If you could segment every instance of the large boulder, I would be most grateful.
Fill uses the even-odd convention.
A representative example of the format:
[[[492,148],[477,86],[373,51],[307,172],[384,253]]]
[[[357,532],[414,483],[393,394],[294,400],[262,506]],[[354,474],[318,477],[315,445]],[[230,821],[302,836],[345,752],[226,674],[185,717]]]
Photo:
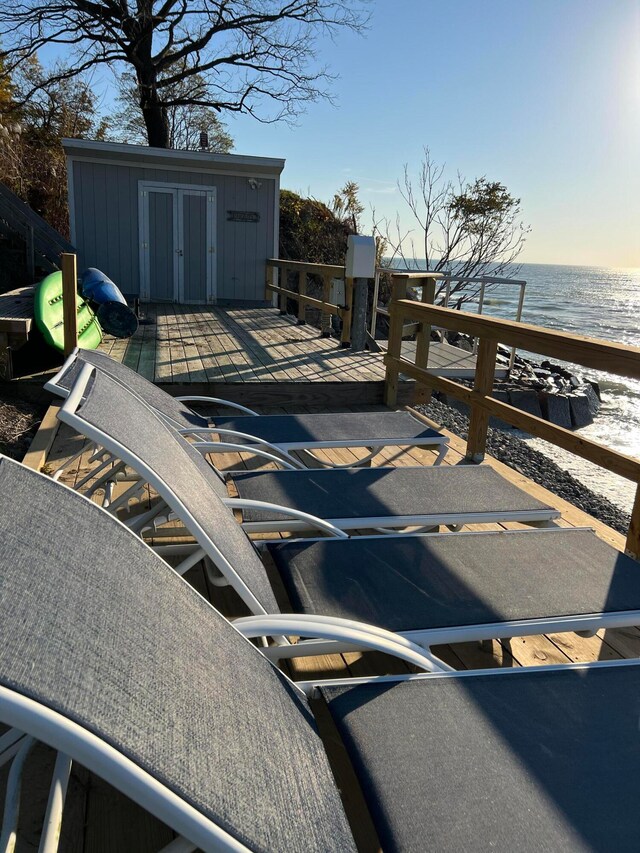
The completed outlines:
[[[512,389],[508,391],[509,397],[509,403],[513,406],[537,417],[542,417],[542,412],[537,392],[533,390],[517,389]]]
[[[539,396],[539,400],[543,417],[547,420],[555,424],[568,429],[572,428],[571,410],[569,400],[566,395],[542,392]]]
[[[593,417],[589,400],[586,393],[579,391],[567,395],[570,406],[572,426],[576,429],[589,425],[593,422]]]

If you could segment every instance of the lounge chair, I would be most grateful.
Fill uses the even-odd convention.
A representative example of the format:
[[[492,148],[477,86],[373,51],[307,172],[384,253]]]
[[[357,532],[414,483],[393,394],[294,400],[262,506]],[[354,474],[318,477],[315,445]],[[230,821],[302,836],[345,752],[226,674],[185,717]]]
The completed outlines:
[[[559,511],[509,482],[488,465],[356,468],[341,470],[268,471],[231,472],[229,476],[241,499],[264,502],[291,508],[328,521],[343,530],[380,529],[386,533],[408,528],[432,528],[439,525],[457,526],[491,522],[517,521],[522,523],[547,526],[560,516]],[[246,508],[242,512],[244,530],[255,534],[301,530],[304,525],[261,510]]]
[[[98,351],[76,349],[53,379],[46,383],[45,389],[61,396],[67,396],[83,364],[90,363],[137,394],[164,417],[177,429],[187,435],[207,435],[215,432],[225,441],[232,440],[241,445],[256,444],[287,460],[296,467],[300,467],[300,455],[311,454],[315,465],[326,465],[333,468],[367,464],[386,446],[419,446],[437,450],[436,465],[446,456],[448,440],[444,435],[425,425],[406,412],[338,413],[328,414],[260,415],[248,408],[226,400],[198,396],[186,397],[173,397],[129,368]],[[347,466],[329,464],[312,453],[316,450],[343,447],[368,449],[368,454]],[[197,402],[233,408],[242,412],[244,416],[207,418],[194,412],[187,406],[187,402]]]
[[[1,840],[8,847],[19,834],[18,814],[21,771],[35,739],[59,751],[40,849],[51,851],[64,820],[64,795],[73,760],[94,772],[173,829],[179,836],[164,851],[285,851],[311,853],[383,847],[385,851],[493,849],[498,851],[593,850],[636,851],[640,824],[636,778],[640,754],[636,697],[640,691],[640,665],[636,662],[407,676],[349,683],[295,684],[266,660],[232,625],[111,516],[77,494],[7,459],[0,460],[0,721],[11,728],[0,739],[1,761],[12,760]]]
[[[536,499],[503,478],[489,466],[431,466],[334,469],[304,469],[271,471],[233,472],[229,475],[242,499],[294,510],[326,520],[343,530],[377,529],[393,532],[407,528],[432,528],[438,525],[456,526],[480,523],[510,521],[547,526],[561,515],[558,510]],[[247,505],[243,512],[243,525],[248,532],[259,534],[287,531],[308,530],[308,522],[284,517],[281,511],[256,510]],[[118,393],[118,403],[124,415],[133,403],[137,418],[127,417],[122,420],[119,435],[125,446],[147,437],[145,422],[146,410],[130,399],[135,393],[125,388],[125,394]],[[81,480],[82,485],[93,479],[92,490],[105,485],[114,474],[109,461],[94,475],[92,471]],[[214,459],[221,446],[219,442],[199,442],[195,445],[201,453],[210,453]],[[128,438],[121,428],[130,424],[131,434]],[[266,455],[270,461],[276,458],[257,449],[258,456]],[[214,469],[210,476],[225,477]],[[62,475],[67,463],[56,474],[56,478]],[[185,444],[176,435],[175,442]],[[221,496],[228,498],[222,489]]]
[[[289,601],[279,604],[254,545],[236,523],[230,508],[274,510],[257,502],[225,499],[225,486],[212,475],[209,467],[188,444],[177,441],[170,427],[138,399],[105,375],[87,364],[60,412],[60,419],[99,444],[132,467],[155,490],[198,543],[183,548],[185,555],[177,570],[183,572],[206,556],[256,616],[263,616],[263,634],[278,637],[282,608],[329,617],[351,618],[389,628],[426,647],[438,643],[573,630],[590,631],[640,623],[640,575],[637,562],[604,544],[591,530],[554,529],[389,537],[358,537],[347,541],[285,542],[268,547],[287,590]],[[305,523],[344,541],[346,534],[326,521],[305,517],[302,512],[279,508]],[[318,653],[318,641],[310,640],[293,648],[285,644],[273,650],[274,656],[285,657],[292,652]],[[126,422],[138,425],[132,432]]]

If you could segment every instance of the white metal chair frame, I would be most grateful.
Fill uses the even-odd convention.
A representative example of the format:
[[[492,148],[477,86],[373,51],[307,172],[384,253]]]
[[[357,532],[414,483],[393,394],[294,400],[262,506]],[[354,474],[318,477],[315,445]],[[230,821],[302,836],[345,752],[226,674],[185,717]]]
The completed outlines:
[[[553,520],[561,514],[551,508],[542,510],[468,512],[437,513],[426,515],[383,516],[327,519],[333,527],[346,531],[373,529],[383,533],[397,534],[428,531],[439,525],[445,525],[455,529],[465,525],[492,522],[511,521],[538,526],[553,525]],[[276,464],[287,470],[307,470],[294,455],[278,456],[279,450],[269,443],[245,433],[219,428],[218,434],[256,442],[252,445],[222,441],[196,441],[192,445],[203,455],[227,452],[244,452]],[[88,464],[100,458],[100,463],[74,486],[78,490],[93,480],[86,494],[90,496],[100,489],[105,489],[104,507],[119,508],[135,497],[135,490],[120,497],[115,503],[111,502],[112,481],[125,477],[126,464],[100,446],[98,442],[91,441],[89,446],[97,447]],[[304,514],[297,515],[292,509],[270,503],[271,512],[287,516],[286,520],[242,521],[245,532],[259,535],[277,532],[290,532],[327,529],[314,524],[310,527],[311,516]],[[53,474],[54,479],[59,479],[67,468],[89,448],[84,447],[58,467]],[[186,438],[212,434],[209,429],[175,430]],[[238,498],[230,498],[225,502],[233,509],[251,508],[248,504],[241,504]],[[438,464],[447,452],[448,444],[441,444],[439,457],[434,464]],[[234,472],[221,472],[213,466],[217,474],[224,479],[232,479]],[[166,420],[164,416],[143,400],[140,400],[148,409]],[[358,466],[337,465],[332,467],[338,469]],[[209,398],[195,397],[201,401]],[[162,512],[161,506],[156,514]]]
[[[179,837],[161,849],[160,853],[189,853],[199,848],[209,851],[248,851],[246,847],[111,745],[59,713],[5,687],[0,685],[0,719],[12,728],[0,738],[0,766],[12,760],[7,789],[3,822],[0,834],[0,850],[13,851],[17,837],[21,779],[25,761],[36,739],[58,751],[38,853],[53,853],[57,851],[62,823],[66,787],[74,760],[118,788],[121,792],[178,833]],[[640,666],[637,661],[622,660],[539,667],[525,667],[513,670],[498,669],[451,672],[434,670],[430,673],[349,679],[349,685],[387,684],[448,678],[460,679],[487,678],[517,678],[528,674],[570,669],[579,672],[602,668]],[[290,682],[292,689],[317,698],[321,687],[344,686],[344,679],[329,679],[304,682]]]
[[[216,428],[214,424],[206,428],[201,427],[185,428],[162,412],[157,412],[181,434],[185,436],[210,436],[215,434],[238,438],[244,452],[249,450],[249,446],[255,446],[265,449],[277,458],[273,461],[283,460],[296,468],[307,467],[291,453],[309,456],[315,466],[340,469],[368,465],[386,446],[421,446],[437,448],[438,452],[434,464],[440,464],[448,450],[448,438],[442,435],[420,441],[413,439],[351,441],[333,441],[313,442],[311,448],[308,442],[272,443],[240,431],[222,428]],[[364,447],[369,451],[368,455],[351,463],[343,464],[335,464],[319,458],[313,453],[314,449],[342,448],[345,447]],[[259,413],[243,405],[221,398],[196,395],[187,395],[174,398],[184,403],[195,402],[232,408],[247,416],[262,417]],[[45,389],[59,396],[66,397],[70,392],[59,383],[59,379],[77,358],[79,348],[76,348],[66,360],[56,375],[44,385]]]
[[[175,568],[181,575],[206,556],[217,570],[235,590],[254,615],[238,620],[238,626],[248,630],[259,624],[259,636],[272,636],[277,645],[264,649],[265,654],[275,660],[306,655],[328,654],[353,650],[350,638],[345,644],[333,635],[326,641],[320,633],[320,625],[332,625],[332,617],[314,616],[313,639],[291,644],[282,639],[287,634],[305,636],[304,626],[305,618],[300,614],[268,614],[249,588],[186,507],[148,465],[128,449],[84,420],[77,410],[94,367],[86,364],[59,414],[60,419],[108,450],[125,463],[135,469],[152,487],[196,540],[196,546],[182,546],[189,555]],[[432,645],[569,631],[593,633],[602,628],[618,628],[640,623],[640,610],[631,610],[608,613],[592,613],[573,616],[556,616],[495,622],[485,624],[439,628],[428,627],[395,633],[393,637],[401,637],[429,652]],[[348,538],[347,534],[328,522],[285,508],[260,502],[228,499],[225,503],[229,509],[247,507],[288,514],[337,538]],[[543,530],[460,533],[455,536],[474,536],[573,535],[570,530]],[[358,630],[361,623],[350,620],[343,621]],[[446,536],[451,534],[431,533],[423,536]],[[382,535],[366,539],[388,538]]]

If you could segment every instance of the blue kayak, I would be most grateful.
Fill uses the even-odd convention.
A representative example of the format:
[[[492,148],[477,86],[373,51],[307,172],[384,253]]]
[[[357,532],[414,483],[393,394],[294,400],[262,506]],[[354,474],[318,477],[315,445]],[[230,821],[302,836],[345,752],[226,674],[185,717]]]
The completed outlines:
[[[122,338],[127,338],[134,334],[138,327],[138,320],[135,314],[128,306],[126,300],[117,286],[106,274],[95,268],[87,268],[81,275],[81,287],[83,296],[97,306],[96,313],[102,327],[107,332],[115,337]]]

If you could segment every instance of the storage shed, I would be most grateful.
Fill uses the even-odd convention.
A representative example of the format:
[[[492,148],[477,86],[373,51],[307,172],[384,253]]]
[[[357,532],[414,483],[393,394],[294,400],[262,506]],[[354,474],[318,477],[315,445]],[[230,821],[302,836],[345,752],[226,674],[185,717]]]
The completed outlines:
[[[77,248],[79,269],[92,266],[103,270],[127,296],[138,296],[141,300],[201,304],[237,302],[247,304],[264,303],[265,259],[278,256],[279,182],[285,160],[240,155],[160,149],[134,145],[66,139],[62,141],[67,157],[71,241]]]

